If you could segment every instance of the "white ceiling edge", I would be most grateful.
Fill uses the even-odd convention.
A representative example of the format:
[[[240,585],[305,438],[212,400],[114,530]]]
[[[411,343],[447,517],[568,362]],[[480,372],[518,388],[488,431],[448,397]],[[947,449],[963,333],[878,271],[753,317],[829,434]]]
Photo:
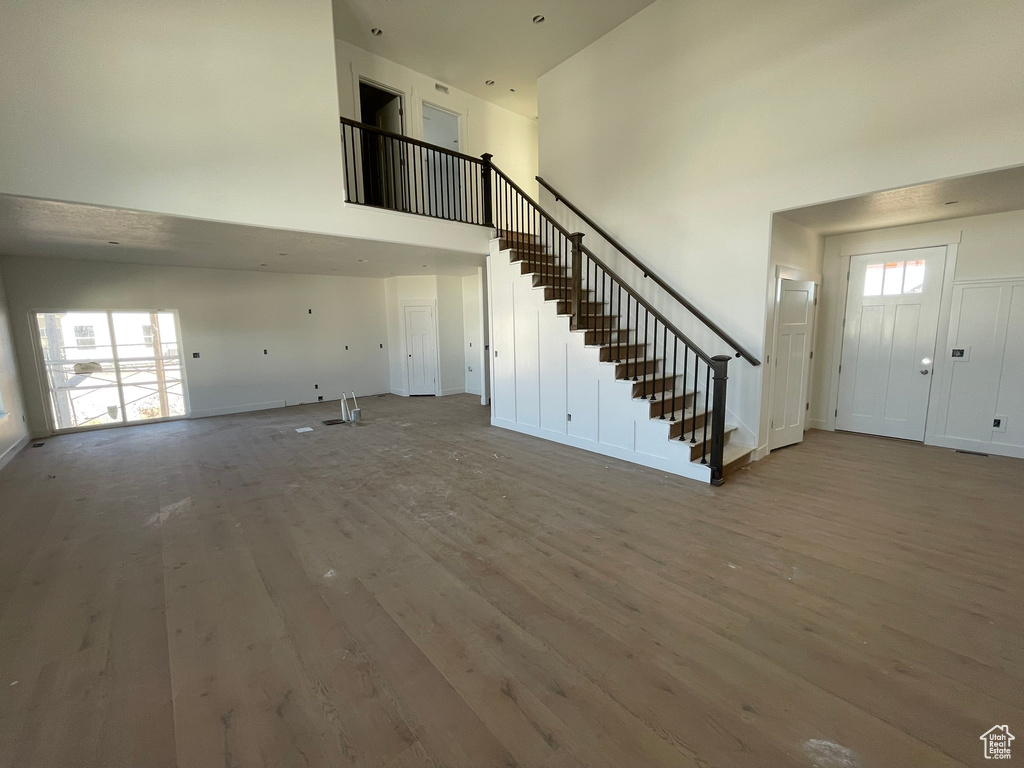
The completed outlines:
[[[974,217],[1024,209],[1024,165],[943,179],[792,209],[777,211],[777,215],[814,233],[824,237],[911,225]]]
[[[485,264],[485,255],[384,241],[261,227],[141,211],[0,194],[0,256],[65,259],[170,267],[221,269],[344,277],[383,278],[414,275],[468,276]]]

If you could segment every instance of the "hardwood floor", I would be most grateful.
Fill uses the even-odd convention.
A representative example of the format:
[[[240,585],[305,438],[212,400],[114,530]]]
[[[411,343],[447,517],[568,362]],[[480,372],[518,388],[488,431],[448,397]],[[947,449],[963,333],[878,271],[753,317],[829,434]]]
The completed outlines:
[[[1024,732],[1024,463],[860,436],[811,432],[804,443],[737,472],[719,489],[487,426],[487,412],[471,396],[411,400],[364,398],[362,425],[322,427],[335,406],[323,405],[58,437],[17,457],[0,475],[0,764],[3,768],[343,766],[523,766],[543,768],[682,766],[928,768],[983,764],[981,734],[997,723]]]

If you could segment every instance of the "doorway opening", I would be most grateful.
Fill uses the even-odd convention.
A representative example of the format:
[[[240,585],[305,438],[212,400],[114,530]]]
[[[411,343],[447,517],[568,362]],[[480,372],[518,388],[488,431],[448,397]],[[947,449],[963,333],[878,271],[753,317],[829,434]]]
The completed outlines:
[[[405,177],[408,161],[405,144],[389,139],[382,134],[366,131],[362,148],[363,184],[364,198],[367,204],[398,210],[408,210]],[[360,80],[359,87],[360,121],[366,125],[374,127],[391,134],[405,135],[405,113],[403,95]]]
[[[94,311],[90,312],[63,311],[36,314],[41,360],[49,393],[53,431],[76,430],[187,417],[188,409],[175,312],[153,310],[137,312]]]
[[[429,215],[450,218],[460,221],[466,220],[466,202],[464,193],[463,167],[452,162],[451,156],[434,151],[421,153],[423,166],[421,172],[426,181],[428,193],[425,202]],[[446,151],[460,152],[460,116],[423,102],[423,140]]]

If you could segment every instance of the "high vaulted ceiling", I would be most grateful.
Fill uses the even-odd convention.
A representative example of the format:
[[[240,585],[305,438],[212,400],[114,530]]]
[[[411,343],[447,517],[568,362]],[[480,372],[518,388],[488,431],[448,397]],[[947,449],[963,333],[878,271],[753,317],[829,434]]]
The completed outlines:
[[[537,115],[537,78],[583,49],[650,4],[653,0],[531,0],[444,0],[333,0],[336,37],[472,94],[534,119]],[[534,24],[533,17],[543,15],[544,23]],[[383,34],[374,37],[372,28],[379,28]],[[496,82],[493,86],[484,85],[488,78]]]

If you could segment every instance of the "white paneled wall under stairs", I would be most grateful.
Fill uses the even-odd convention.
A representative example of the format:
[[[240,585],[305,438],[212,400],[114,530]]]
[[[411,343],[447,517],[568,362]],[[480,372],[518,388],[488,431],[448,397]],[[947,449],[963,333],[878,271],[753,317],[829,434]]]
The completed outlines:
[[[599,324],[621,330],[570,329],[570,289],[553,286],[552,266],[538,267],[536,252],[529,256],[530,246],[503,239],[491,241],[488,271],[491,321],[492,425],[513,430],[708,483],[711,469],[701,460],[711,435],[704,427],[706,413],[704,392],[677,379],[673,398],[672,380],[662,374],[663,362],[648,354],[646,363],[636,363],[641,347],[634,343],[632,332],[620,318]],[[748,461],[752,448],[742,443],[737,429],[726,429],[724,466],[734,467]],[[603,317],[607,309],[585,294],[580,298],[594,318]],[[642,399],[643,380],[654,393]]]

